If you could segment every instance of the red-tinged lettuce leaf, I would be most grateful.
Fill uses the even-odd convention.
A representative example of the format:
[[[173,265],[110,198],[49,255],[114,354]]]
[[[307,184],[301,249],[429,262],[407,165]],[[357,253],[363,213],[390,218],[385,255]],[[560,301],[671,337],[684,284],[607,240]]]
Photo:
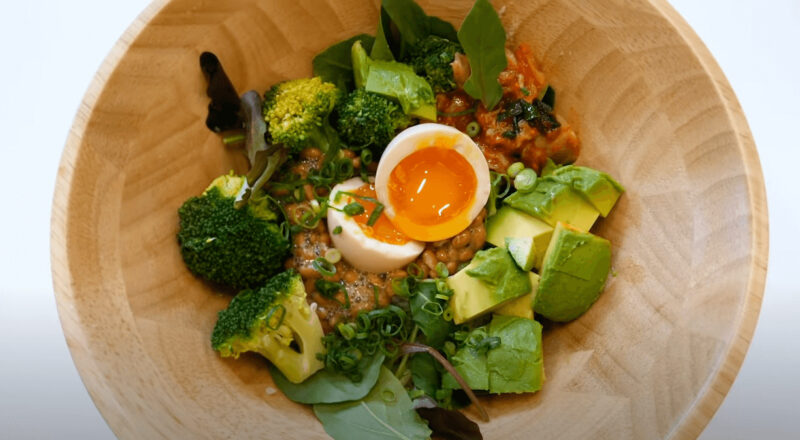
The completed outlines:
[[[424,419],[428,421],[428,426],[433,432],[433,436],[449,440],[482,440],[483,438],[478,425],[469,419],[462,413],[456,410],[449,410],[437,407],[435,408],[426,408],[422,407],[417,409],[418,414]]]
[[[201,69],[207,81],[206,94],[211,100],[208,106],[208,114],[206,120],[206,124],[209,129],[218,133],[229,130],[242,128],[242,120],[240,114],[240,98],[216,55],[210,52],[203,52],[199,59]]]

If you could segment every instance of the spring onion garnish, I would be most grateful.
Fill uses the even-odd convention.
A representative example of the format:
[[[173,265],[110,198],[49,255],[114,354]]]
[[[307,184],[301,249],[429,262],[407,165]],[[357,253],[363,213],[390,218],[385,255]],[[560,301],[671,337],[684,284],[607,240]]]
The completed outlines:
[[[523,163],[521,162],[515,162],[508,167],[507,171],[508,177],[513,178],[517,176],[525,167]]]
[[[365,210],[364,206],[357,202],[351,202],[344,206],[342,210],[346,215],[351,216],[362,214]]]
[[[333,235],[337,235],[342,233],[342,226],[337,226],[333,229],[332,233]]]
[[[514,185],[517,190],[521,192],[529,192],[533,190],[536,185],[537,177],[536,173],[533,169],[527,168],[519,172],[514,179]]]
[[[377,221],[384,210],[384,205],[380,204],[378,204],[373,210],[368,219],[367,224],[369,226],[373,226]]]
[[[407,266],[406,271],[410,278],[421,279],[425,278],[425,272],[420,266],[415,263],[411,263]]]
[[[480,125],[477,121],[473,121],[466,125],[466,134],[471,137],[476,137],[481,131],[481,127]]]
[[[360,156],[362,165],[368,165],[372,162],[373,158],[372,152],[368,149],[365,149],[361,151]]]
[[[277,330],[282,324],[285,318],[286,314],[286,310],[284,306],[279,304],[270,308],[266,315],[264,319],[267,327],[271,330]],[[272,319],[277,311],[280,311],[278,322],[274,325],[272,325]]]
[[[436,272],[438,277],[441,278],[445,278],[449,276],[449,272],[447,268],[446,264],[441,261],[436,264],[435,268],[435,272]]]
[[[316,257],[312,263],[312,267],[323,275],[326,276],[333,276],[336,272],[336,268],[334,264],[326,259],[321,257]]]
[[[342,256],[341,252],[338,249],[334,248],[331,248],[327,249],[324,255],[324,259],[329,262],[333,264],[337,263],[341,260]]]

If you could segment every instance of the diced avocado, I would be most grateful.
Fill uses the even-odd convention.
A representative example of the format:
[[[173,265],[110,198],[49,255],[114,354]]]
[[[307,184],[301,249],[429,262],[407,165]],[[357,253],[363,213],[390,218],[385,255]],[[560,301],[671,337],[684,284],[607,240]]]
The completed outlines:
[[[505,237],[505,247],[516,263],[522,270],[529,271],[533,268],[536,256],[536,250],[535,243],[532,237]]]
[[[536,247],[536,258],[534,262],[534,267],[541,268],[541,264],[552,234],[553,228],[549,225],[535,217],[514,209],[508,206],[503,206],[496,213],[488,219],[486,226],[487,233],[486,238],[488,242],[496,246],[503,248],[505,247],[505,239],[508,237],[533,238],[535,249]]]
[[[528,294],[517,298],[508,302],[492,312],[497,315],[511,316],[515,316],[529,319],[533,319],[533,310],[535,298],[539,282],[539,276],[533,272],[529,272],[532,287],[532,291]]]
[[[511,393],[534,392],[541,389],[543,378],[542,336],[542,327],[537,321],[516,317],[495,315],[490,324],[490,337],[498,337],[501,341],[499,346],[487,352],[487,363],[489,371],[489,392],[494,393]]]
[[[598,298],[603,288],[610,269],[611,253],[609,241],[586,232],[579,231],[563,223],[559,223],[556,227],[550,244],[545,255],[534,308],[535,312],[553,321],[565,322],[575,319],[585,312]]]
[[[597,209],[602,217],[606,217],[614,206],[624,190],[622,186],[608,174],[590,168],[571,165],[554,169],[552,176],[556,179],[570,186]]]
[[[494,309],[515,298],[528,294],[532,288],[529,277],[525,272],[518,268],[511,257],[505,249],[497,248],[479,251],[468,266],[447,279],[447,283],[454,292],[449,303],[453,314],[453,320],[456,324],[460,324]]]
[[[507,205],[539,218],[553,227],[559,222],[565,222],[583,231],[589,231],[599,215],[598,210],[588,202],[570,186],[558,180],[552,176],[546,176],[537,180],[537,184],[533,191],[525,193],[517,192],[508,197],[504,201]]]

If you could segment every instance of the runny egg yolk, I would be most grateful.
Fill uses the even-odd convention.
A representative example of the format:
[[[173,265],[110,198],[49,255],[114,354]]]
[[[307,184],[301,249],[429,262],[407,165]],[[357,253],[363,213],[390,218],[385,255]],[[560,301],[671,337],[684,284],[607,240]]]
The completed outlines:
[[[401,231],[413,239],[424,241],[436,241],[456,235],[470,224],[469,211],[474,202],[477,185],[477,179],[475,171],[467,159],[454,149],[441,146],[432,146],[417,150],[402,159],[391,172],[387,184],[389,200],[393,207],[394,215],[392,222]]]
[[[376,192],[373,184],[369,183],[364,185],[351,192],[359,197],[352,197],[352,200],[360,204],[364,207],[364,212],[354,216],[352,218],[367,236],[385,243],[401,245],[409,242],[409,238],[404,234],[396,229],[390,220],[384,214],[380,214],[374,224],[370,226],[368,223],[371,216],[377,205],[368,199],[376,200]]]

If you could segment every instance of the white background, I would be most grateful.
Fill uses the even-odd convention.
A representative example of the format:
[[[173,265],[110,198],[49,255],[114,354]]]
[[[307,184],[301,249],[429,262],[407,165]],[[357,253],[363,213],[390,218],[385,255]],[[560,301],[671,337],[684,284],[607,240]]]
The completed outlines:
[[[116,40],[149,1],[143,0],[31,0],[5,2],[0,19],[0,106],[0,174],[4,182],[0,214],[0,437],[15,439],[112,439],[113,435],[90,400],[71,361],[57,317],[49,267],[49,217],[54,182],[62,147],[76,110],[94,73]],[[751,348],[732,391],[700,439],[800,439],[800,408],[800,282],[797,265],[800,188],[797,177],[800,158],[800,60],[800,0],[672,0],[674,5],[705,42],[721,65],[743,105],[757,143],[766,180],[770,215],[770,267],[760,320]]]

